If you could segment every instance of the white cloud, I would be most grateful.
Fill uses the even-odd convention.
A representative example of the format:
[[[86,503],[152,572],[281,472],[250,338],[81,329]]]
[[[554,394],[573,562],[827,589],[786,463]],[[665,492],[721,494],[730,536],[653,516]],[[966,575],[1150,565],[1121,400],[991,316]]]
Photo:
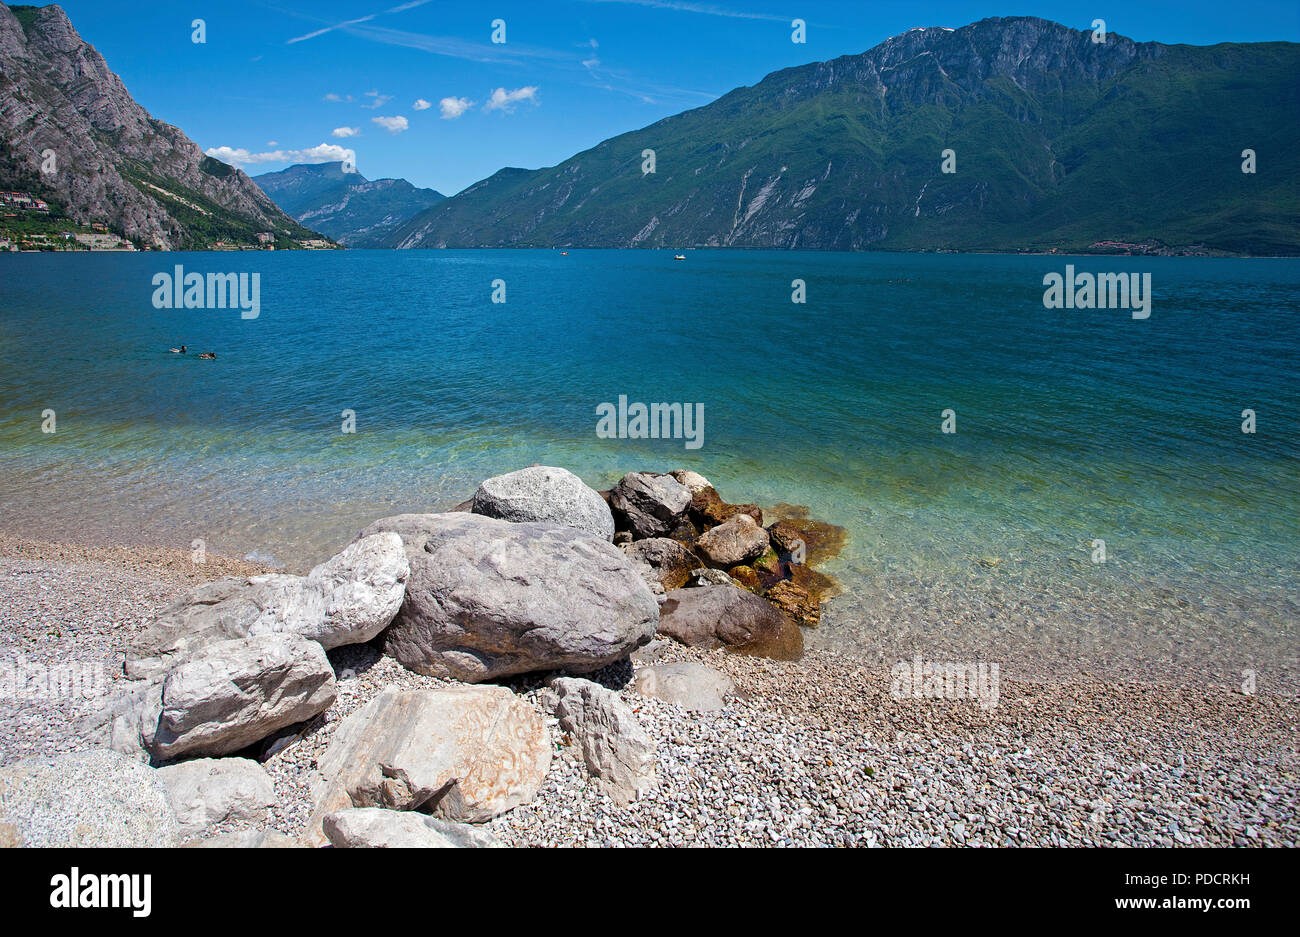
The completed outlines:
[[[278,147],[279,145],[277,141],[272,140],[267,142],[267,146],[274,147]]]
[[[419,111],[427,110],[433,106],[430,102],[422,98],[418,98],[412,106],[414,110]]]
[[[206,155],[235,166],[245,166],[279,162],[316,164],[330,162],[349,161],[355,164],[356,156],[355,150],[334,144],[322,143],[309,149],[291,150],[278,149],[254,154],[247,149],[225,146],[208,148],[205,152]]]
[[[406,117],[402,116],[387,117],[381,116],[372,118],[372,122],[394,134],[403,132],[408,129],[409,123]]]
[[[369,91],[364,95],[373,99],[371,103],[361,105],[362,108],[371,109],[377,109],[392,100],[392,95],[385,95],[381,94],[376,90]]]
[[[343,126],[336,128],[332,131],[332,135],[336,138],[346,138],[360,135],[360,128]]]
[[[327,93],[323,98],[324,101],[335,103],[353,102],[353,97],[350,95],[342,96],[335,93]]]
[[[501,88],[495,89],[484,107],[484,111],[501,110],[510,112],[518,102],[526,100],[537,103],[536,95],[538,90],[537,86],[526,86],[511,91]]]
[[[455,119],[459,117],[477,102],[464,97],[445,97],[439,103],[442,119]]]

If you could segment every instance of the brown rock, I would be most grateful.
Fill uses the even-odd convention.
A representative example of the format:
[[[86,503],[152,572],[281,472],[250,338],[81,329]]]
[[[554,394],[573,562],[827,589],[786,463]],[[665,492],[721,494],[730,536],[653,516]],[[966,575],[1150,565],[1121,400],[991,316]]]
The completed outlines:
[[[693,492],[690,510],[690,515],[703,531],[721,524],[738,514],[748,514],[761,526],[763,518],[762,510],[754,504],[735,505],[723,501],[715,489],[709,487]]]
[[[676,540],[669,538],[650,538],[630,543],[622,547],[624,553],[635,562],[638,570],[647,583],[658,582],[667,590],[677,589],[686,585],[690,578],[691,571],[699,566],[699,559]]]
[[[752,567],[744,565],[737,565],[729,570],[730,576],[744,588],[756,593],[761,592],[762,586],[758,573]]]
[[[802,655],[803,641],[799,627],[769,602],[743,589],[718,584],[675,591],[661,607],[659,632],[687,645],[714,648],[722,646],[736,652],[793,661]]]
[[[765,598],[789,618],[802,626],[814,627],[820,623],[820,603],[801,586],[789,581],[780,581],[765,592]]]
[[[763,555],[769,548],[768,534],[749,514],[737,514],[727,521],[712,528],[700,536],[696,544],[697,551],[707,562],[718,568],[729,568]]]
[[[781,531],[774,535],[783,540],[793,536],[804,541],[806,550],[805,564],[817,565],[839,554],[847,540],[847,531],[843,527],[810,518],[806,507],[780,503],[771,508],[769,513],[780,518],[772,527],[781,526]],[[777,550],[784,549],[778,545]]]
[[[777,578],[783,578],[782,564],[775,551],[770,549],[752,563],[757,573]]]
[[[791,563],[789,567],[791,582],[802,587],[815,599],[820,603],[828,600],[839,594],[839,587],[837,582],[830,577],[817,571],[806,565]]]

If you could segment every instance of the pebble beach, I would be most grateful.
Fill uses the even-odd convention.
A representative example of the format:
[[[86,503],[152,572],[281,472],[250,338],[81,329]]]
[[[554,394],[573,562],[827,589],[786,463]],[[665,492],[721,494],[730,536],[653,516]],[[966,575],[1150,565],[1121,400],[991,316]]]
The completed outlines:
[[[656,744],[659,785],[628,805],[618,806],[590,781],[574,741],[548,716],[555,758],[536,798],[486,823],[502,843],[519,846],[1294,846],[1300,843],[1300,754],[1297,698],[1237,687],[1105,681],[1086,676],[1051,682],[1001,681],[995,707],[972,700],[894,698],[891,672],[851,656],[815,648],[796,661],[778,661],[657,641],[589,678],[619,692]],[[200,581],[263,571],[247,563],[211,556],[199,567],[182,551],[67,546],[0,535],[0,626],[6,655],[21,654],[29,667],[77,662],[102,669],[109,689],[120,682],[125,642],[166,604]],[[412,673],[366,644],[330,652],[338,678],[338,702],[263,764],[274,781],[276,798],[269,828],[297,837],[311,810],[306,778],[340,722],[387,686],[437,686],[442,681]],[[0,698],[0,766],[26,758],[88,749],[77,728],[95,701]],[[737,691],[718,712],[689,712],[677,704],[639,695],[629,685],[636,668],[653,661],[697,661],[727,674]],[[545,673],[502,681],[546,714],[540,695]]]

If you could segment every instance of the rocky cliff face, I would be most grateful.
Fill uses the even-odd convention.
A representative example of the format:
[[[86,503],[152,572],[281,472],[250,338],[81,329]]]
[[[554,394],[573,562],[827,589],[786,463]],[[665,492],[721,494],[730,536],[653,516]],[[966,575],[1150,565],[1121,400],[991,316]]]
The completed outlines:
[[[396,247],[581,246],[958,249],[1083,248],[1105,239],[1152,241],[1247,253],[1300,252],[1300,125],[1275,116],[1300,109],[1300,46],[1286,42],[1199,47],[1138,43],[1113,33],[1097,44],[1090,33],[1035,18],[996,18],[957,29],[913,29],[864,53],[776,72],[712,103],[600,144],[550,169],[502,171],[414,218],[389,240]],[[1241,150],[1267,146],[1272,166],[1253,175],[1241,173]],[[646,149],[654,150],[655,173],[643,173]],[[943,172],[943,151],[953,150],[953,172]]]
[[[311,233],[286,216],[243,172],[209,158],[177,128],[151,117],[131,96],[100,54],[82,39],[59,6],[10,8],[0,3],[0,187],[20,187],[38,180],[43,194],[65,205],[68,216],[81,223],[102,222],[144,245],[169,249],[206,246],[216,239],[254,244],[257,232],[272,232],[278,237],[312,237]],[[42,172],[42,165],[50,166],[46,152],[53,151],[53,173]]]

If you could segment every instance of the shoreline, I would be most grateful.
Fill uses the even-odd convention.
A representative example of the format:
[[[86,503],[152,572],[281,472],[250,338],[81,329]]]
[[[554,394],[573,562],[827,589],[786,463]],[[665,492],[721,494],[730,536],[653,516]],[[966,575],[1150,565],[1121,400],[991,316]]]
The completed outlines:
[[[1297,751],[1297,698],[1291,696],[1087,678],[1044,684],[1003,679],[997,705],[986,709],[973,700],[894,698],[889,673],[833,652],[812,649],[795,663],[688,647],[659,639],[627,660],[587,677],[619,691],[659,746],[659,787],[625,807],[616,807],[588,778],[577,749],[550,718],[555,758],[537,798],[484,824],[509,845],[1300,845],[1300,755]],[[0,534],[0,616],[8,641],[33,662],[99,661],[117,686],[125,640],[167,603],[199,581],[266,571],[241,561],[210,555],[202,568],[190,563],[186,551],[41,543]],[[329,652],[340,674],[338,702],[304,730],[301,740],[265,761],[278,797],[269,827],[294,837],[310,809],[305,779],[341,720],[391,684],[412,687],[447,685],[436,678],[418,676],[363,643]],[[82,701],[0,701],[0,767],[23,758],[90,748],[76,731]],[[627,683],[633,668],[649,661],[699,661],[730,676],[740,695],[716,713],[691,713],[672,703],[637,695]],[[545,714],[538,697],[545,673],[500,680]]]

